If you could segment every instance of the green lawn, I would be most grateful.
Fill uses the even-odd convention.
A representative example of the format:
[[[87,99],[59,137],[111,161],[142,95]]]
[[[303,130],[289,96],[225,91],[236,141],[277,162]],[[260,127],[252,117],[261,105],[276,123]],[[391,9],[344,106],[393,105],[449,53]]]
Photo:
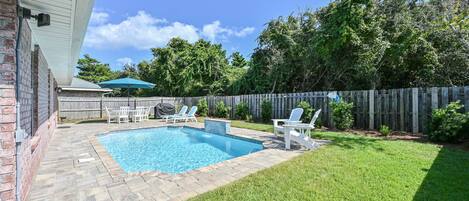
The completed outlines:
[[[469,200],[469,152],[430,144],[405,141],[395,141],[335,132],[316,132],[314,137],[333,140],[332,144],[323,147],[318,150],[306,153],[291,160],[265,170],[258,172],[240,180],[194,198],[191,200],[333,200],[453,200]],[[270,131],[271,125],[248,123],[233,121],[231,126]]]

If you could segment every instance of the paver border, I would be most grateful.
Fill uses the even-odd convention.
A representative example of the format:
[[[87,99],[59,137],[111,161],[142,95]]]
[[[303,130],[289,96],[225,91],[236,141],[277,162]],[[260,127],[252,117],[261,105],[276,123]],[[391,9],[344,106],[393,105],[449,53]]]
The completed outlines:
[[[150,126],[109,131],[102,133],[95,134],[88,137],[91,144],[97,154],[100,158],[106,168],[113,179],[116,180],[124,179],[127,177],[148,175],[161,177],[164,178],[176,178],[194,175],[199,173],[217,169],[231,163],[236,162],[241,162],[247,158],[256,157],[256,153],[263,152],[269,149],[277,149],[280,145],[279,141],[257,138],[254,136],[240,135],[231,133],[226,135],[243,140],[254,141],[262,144],[263,148],[262,150],[256,152],[226,160],[206,166],[195,169],[185,172],[172,174],[168,173],[164,173],[160,171],[156,170],[139,172],[127,173],[112,157],[108,152],[104,146],[99,142],[98,137],[104,135],[125,131],[143,129],[149,129],[163,127],[186,127],[192,129],[202,130],[204,129],[185,125],[160,125],[158,126]],[[294,151],[302,153],[305,151],[299,150]],[[253,130],[251,131],[258,132]]]

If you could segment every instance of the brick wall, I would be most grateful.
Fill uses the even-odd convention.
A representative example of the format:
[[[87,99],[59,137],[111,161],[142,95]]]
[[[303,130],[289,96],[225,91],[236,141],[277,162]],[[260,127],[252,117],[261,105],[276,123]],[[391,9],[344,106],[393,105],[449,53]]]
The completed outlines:
[[[55,105],[57,96],[56,87],[56,82],[54,76],[49,68],[40,46],[35,45],[32,57],[32,77],[31,81],[33,90],[32,100],[33,100],[32,109],[33,113],[29,116],[29,120],[33,122],[34,127],[34,131],[29,139],[23,143],[21,155],[22,157],[21,186],[21,198],[27,198],[34,176],[47,147],[49,141],[55,129],[57,120],[57,110]]]
[[[18,99],[20,103],[21,119],[21,128],[25,130],[30,136],[32,132],[31,126],[32,120],[31,118],[32,114],[32,103],[33,91],[31,83],[32,68],[31,61],[31,30],[26,20],[23,20],[21,33],[21,37],[19,47],[19,53],[18,57],[19,67],[18,71],[19,79],[19,85]]]
[[[15,200],[16,188],[16,174],[20,175],[20,181],[18,184],[21,190],[20,195],[22,200],[26,200],[35,174],[56,126],[57,118],[56,82],[52,73],[50,73],[44,56],[40,50],[39,46],[35,46],[34,53],[31,52],[31,31],[27,23],[24,21],[21,33],[21,42],[19,45],[19,54],[17,55],[15,51],[17,31],[16,0],[0,0],[0,132],[0,201],[11,201]],[[16,113],[16,103],[17,99],[15,91],[17,87],[19,89],[18,100],[21,104],[21,119],[19,123],[29,136],[20,144],[15,143]],[[20,170],[16,173],[16,159],[20,159],[19,164]],[[16,86],[16,73],[18,73],[20,77],[18,86]],[[16,55],[18,58],[19,68],[16,72]],[[16,147],[20,150],[16,156]]]
[[[39,51],[37,52],[38,56],[38,64],[37,68],[38,74],[37,74],[35,82],[37,82],[37,100],[38,114],[37,112],[38,118],[38,125],[40,125],[47,121],[49,114],[49,71],[47,63],[44,56],[43,55],[39,47]]]
[[[15,142],[14,135],[16,115],[15,104],[16,106],[15,87],[16,68],[15,59],[16,33],[16,0],[0,0],[0,201],[15,200],[15,189],[16,185],[15,180],[16,175],[15,172],[16,165],[15,154]]]
[[[33,113],[34,113],[32,121],[33,121],[33,136],[41,123],[42,125],[47,119],[49,113],[48,108],[48,100],[49,96],[48,93],[49,89],[48,87],[49,83],[48,72],[48,64],[45,58],[39,45],[35,45],[32,57],[32,68],[33,74],[32,72],[33,80],[32,78],[33,94],[33,98],[34,102],[33,107]]]

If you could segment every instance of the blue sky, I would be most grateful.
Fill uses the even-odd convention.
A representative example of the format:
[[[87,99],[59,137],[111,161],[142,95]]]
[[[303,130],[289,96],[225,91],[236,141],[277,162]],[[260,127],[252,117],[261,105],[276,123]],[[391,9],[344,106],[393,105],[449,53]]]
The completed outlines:
[[[125,1],[95,0],[95,5],[82,49],[82,54],[87,53],[105,63],[110,64],[113,70],[121,69],[124,63],[137,63],[142,60],[148,60],[152,58],[150,47],[163,47],[170,38],[177,36],[193,42],[200,38],[222,44],[228,55],[235,51],[241,52],[245,57],[249,57],[256,46],[256,38],[263,29],[265,24],[272,19],[308,9],[315,9],[327,5],[331,0],[234,0],[230,1],[216,0],[199,0],[195,1],[185,0],[141,0]]]

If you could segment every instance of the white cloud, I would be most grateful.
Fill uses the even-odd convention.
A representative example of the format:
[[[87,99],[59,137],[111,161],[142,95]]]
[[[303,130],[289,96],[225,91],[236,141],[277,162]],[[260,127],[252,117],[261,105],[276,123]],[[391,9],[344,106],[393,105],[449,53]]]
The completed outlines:
[[[141,50],[146,50],[150,48],[164,46],[171,38],[178,37],[187,40],[192,43],[203,37],[204,37],[214,42],[218,39],[225,40],[229,37],[243,37],[254,32],[254,27],[248,27],[238,30],[222,27],[220,21],[215,21],[210,24],[204,25],[201,31],[193,25],[177,22],[170,23],[165,19],[155,18],[144,11],[139,11],[135,16],[131,16],[118,23],[108,23],[109,18],[109,14],[102,12],[97,12],[93,12],[85,39],[84,44],[87,47],[99,49],[112,49],[133,48]]]
[[[109,14],[105,12],[101,12],[93,10],[93,11],[90,18],[90,24],[93,25],[98,25],[103,24],[107,22],[108,22],[109,16]]]
[[[129,17],[123,21],[117,24],[111,24],[111,23],[88,27],[88,31],[85,40],[85,46],[99,49],[116,48],[124,48],[131,47],[142,50],[165,45],[172,37],[179,37],[185,39],[191,42],[195,42],[199,37],[197,30],[194,26],[185,24],[179,22],[175,22],[171,24],[167,24],[166,20],[154,18],[150,15],[143,11],[139,11],[137,15]]]
[[[253,33],[254,29],[253,27],[246,27],[239,31],[221,26],[221,22],[217,20],[218,21],[215,21],[210,24],[204,25],[202,31],[202,35],[212,41],[216,41],[218,39],[216,38],[221,38],[223,40],[231,36],[241,37],[245,37],[245,36],[250,34]]]
[[[244,37],[254,32],[255,28],[253,27],[247,27],[241,30],[242,31],[235,32],[235,35],[238,37]]]
[[[122,57],[124,58],[119,58],[116,60],[119,65],[122,66],[126,65],[127,64],[132,64],[133,60],[131,58],[127,57]]]

